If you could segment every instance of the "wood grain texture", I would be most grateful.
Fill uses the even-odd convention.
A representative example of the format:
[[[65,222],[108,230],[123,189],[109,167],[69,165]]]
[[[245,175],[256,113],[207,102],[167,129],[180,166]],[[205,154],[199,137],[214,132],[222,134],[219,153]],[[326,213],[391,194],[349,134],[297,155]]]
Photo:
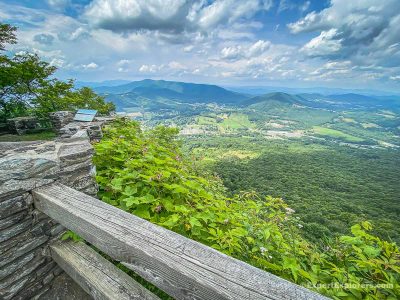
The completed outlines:
[[[113,258],[123,263],[144,278],[157,286],[176,299],[230,299],[234,300],[243,299],[253,300],[260,299],[328,299],[318,294],[228,256],[213,249],[149,222],[61,184],[53,184],[33,190],[35,204],[37,208],[66,227],[72,230]]]
[[[91,248],[82,242],[65,241],[56,243],[51,246],[51,256],[64,271],[89,294],[95,299],[111,299],[115,300],[134,299],[159,300],[159,298],[146,289],[112,264]]]

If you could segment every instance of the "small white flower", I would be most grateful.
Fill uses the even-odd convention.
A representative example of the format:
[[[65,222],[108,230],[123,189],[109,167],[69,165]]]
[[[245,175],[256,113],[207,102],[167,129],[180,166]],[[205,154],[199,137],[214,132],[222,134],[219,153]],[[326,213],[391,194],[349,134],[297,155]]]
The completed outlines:
[[[302,224],[298,224],[299,229],[300,228],[303,228],[303,225]]]
[[[271,259],[272,259],[272,256],[269,255],[268,257]]]
[[[294,213],[296,211],[290,208],[291,207],[286,207],[285,210],[286,210],[286,214],[289,215]]]
[[[268,251],[266,248],[262,247],[260,247],[260,250],[262,254],[267,251]]]

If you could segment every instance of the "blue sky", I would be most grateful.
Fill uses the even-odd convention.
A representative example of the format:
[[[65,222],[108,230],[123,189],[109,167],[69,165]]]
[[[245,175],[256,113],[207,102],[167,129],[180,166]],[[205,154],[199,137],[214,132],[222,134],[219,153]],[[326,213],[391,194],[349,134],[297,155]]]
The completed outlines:
[[[0,20],[18,26],[19,43],[9,48],[10,52],[30,51],[35,52],[45,60],[58,67],[57,76],[63,79],[72,78],[82,81],[98,81],[115,79],[136,80],[146,78],[212,83],[234,86],[238,85],[305,87],[325,86],[330,87],[378,89],[392,91],[400,91],[400,0],[189,0],[0,0]]]

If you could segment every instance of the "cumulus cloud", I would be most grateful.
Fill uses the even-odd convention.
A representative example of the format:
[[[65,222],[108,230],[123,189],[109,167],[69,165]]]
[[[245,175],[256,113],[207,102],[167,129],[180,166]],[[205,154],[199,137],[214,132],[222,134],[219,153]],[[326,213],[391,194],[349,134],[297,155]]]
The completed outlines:
[[[77,41],[87,39],[91,37],[91,35],[88,30],[87,30],[82,27],[79,27],[72,31],[65,31],[58,33],[58,37],[60,40],[67,41]]]
[[[62,59],[57,58],[53,58],[49,63],[51,66],[55,66],[56,67],[61,68],[65,66],[65,61]]]
[[[173,61],[169,62],[168,66],[170,69],[177,70],[186,70],[187,68],[186,66],[181,63],[177,61]]]
[[[311,4],[310,1],[305,1],[302,3],[298,2],[300,1],[295,2],[297,1],[294,2],[290,0],[280,0],[279,3],[278,9],[278,13],[282,12],[286,10],[292,10],[296,9],[302,12],[304,12],[308,10]]]
[[[145,64],[143,65],[139,68],[139,72],[144,73],[154,73],[160,70],[161,68],[161,67],[154,64],[150,65]]]
[[[50,45],[52,44],[54,40],[54,36],[50,34],[36,34],[33,39],[34,41],[39,43],[40,44],[46,45]]]
[[[99,67],[96,63],[92,62],[91,63],[85,64],[82,65],[83,69],[87,70],[91,70],[96,69]]]
[[[319,84],[327,82],[340,86],[347,84],[372,87],[376,83],[396,88],[400,83],[400,39],[399,35],[400,19],[398,0],[387,0],[384,5],[377,0],[358,0],[354,1],[332,0],[327,8],[319,12],[311,12],[288,26],[293,35],[287,36],[287,31],[279,30],[279,40],[274,30],[279,28],[279,24],[271,24],[270,14],[260,13],[271,9],[273,4],[278,5],[278,1],[246,0],[168,0],[164,1],[148,0],[92,0],[89,5],[70,14],[75,5],[68,6],[68,14],[45,3],[42,10],[10,4],[5,0],[0,0],[0,16],[17,24],[24,20],[18,31],[18,44],[9,46],[14,53],[23,50],[37,53],[45,60],[59,68],[57,75],[61,78],[77,78],[81,80],[103,80],[123,77],[127,79],[150,77],[191,81],[212,81],[216,83],[248,83],[252,84],[276,81],[281,85],[295,82],[300,85],[305,81]],[[299,14],[309,9],[309,1],[290,1],[280,1]],[[282,45],[277,41],[285,41]]]
[[[333,55],[337,54],[343,48],[341,43],[343,39],[337,38],[337,29],[331,29],[327,31],[322,31],[319,36],[316,37],[309,41],[301,50],[311,56],[322,56],[327,55],[325,56]]]
[[[233,46],[225,47],[221,50],[221,59],[236,60],[242,58],[250,58],[258,56],[262,54],[269,48],[271,44],[269,41],[260,40],[252,44],[246,45],[237,45]]]
[[[70,0],[47,0],[48,5],[58,10],[62,10],[64,9],[70,4]]]
[[[189,45],[185,47],[184,46],[183,51],[188,53],[192,51],[194,48],[194,46],[193,45]]]
[[[289,24],[288,26],[292,33],[315,32],[320,34],[308,42],[303,48],[304,53],[310,56],[317,56],[329,59],[347,59],[351,58],[355,65],[360,65],[371,64],[377,66],[400,66],[400,46],[399,42],[400,38],[400,1],[396,0],[389,0],[385,1],[377,0],[354,1],[342,0],[331,0],[331,6],[319,12],[312,12],[296,22]]]
[[[232,23],[237,20],[241,18],[251,18],[256,12],[264,10],[269,10],[272,6],[272,0],[267,1],[251,0],[242,1],[238,0],[218,0],[208,5],[205,5],[196,11],[192,10],[189,19],[201,27],[206,29],[211,27],[216,26],[222,23]]]
[[[398,76],[390,76],[390,79],[395,81],[399,81],[400,83],[400,75],[396,75]]]
[[[153,0],[94,0],[87,7],[84,15],[90,23],[96,27],[111,30],[117,32],[121,32],[147,30],[155,30],[166,32],[180,33],[186,31],[206,30],[221,24],[231,24],[237,20],[250,18],[259,11],[269,10],[273,4],[272,0],[218,0],[211,2],[200,0],[193,1],[189,0],[167,0],[163,1]]]
[[[133,66],[135,61],[132,59],[122,59],[117,62],[118,72],[123,73],[121,72],[126,72],[133,71],[132,66]]]

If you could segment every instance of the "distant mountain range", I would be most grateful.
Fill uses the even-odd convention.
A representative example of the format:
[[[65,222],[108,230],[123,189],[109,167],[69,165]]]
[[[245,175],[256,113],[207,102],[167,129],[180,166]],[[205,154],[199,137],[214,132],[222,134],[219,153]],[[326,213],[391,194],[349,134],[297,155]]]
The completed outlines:
[[[115,103],[118,111],[128,110],[132,108],[140,108],[146,110],[170,109],[179,110],[186,110],[190,105],[214,103],[221,105],[234,105],[240,107],[248,107],[253,109],[262,110],[281,105],[299,105],[317,108],[336,109],[355,109],[400,108],[400,96],[370,96],[354,93],[350,93],[326,95],[318,93],[307,93],[291,94],[283,92],[273,92],[255,96],[245,91],[241,93],[229,90],[216,85],[200,84],[170,81],[145,79],[145,80],[129,82],[111,81],[94,84],[88,83],[96,92],[103,95],[110,101]],[[79,85],[84,86],[84,82]]]
[[[145,79],[141,81],[136,81],[121,85],[115,86],[102,86],[93,88],[95,91],[102,94],[120,94],[132,92],[140,96],[152,99],[159,99],[157,98],[170,99],[176,101],[181,101],[187,103],[209,103],[213,102],[220,103],[226,103],[235,104],[248,98],[242,94],[230,91],[215,85],[199,84],[179,82],[170,81]]]
[[[222,86],[229,90],[241,93],[249,94],[254,95],[260,95],[269,93],[274,92],[281,92],[291,94],[303,94],[301,93],[310,94],[318,94],[328,96],[326,95],[343,94],[358,94],[368,96],[396,96],[400,97],[400,91],[394,92],[382,91],[378,90],[366,89],[355,89],[337,88],[319,87],[301,88],[297,88],[277,86]]]

